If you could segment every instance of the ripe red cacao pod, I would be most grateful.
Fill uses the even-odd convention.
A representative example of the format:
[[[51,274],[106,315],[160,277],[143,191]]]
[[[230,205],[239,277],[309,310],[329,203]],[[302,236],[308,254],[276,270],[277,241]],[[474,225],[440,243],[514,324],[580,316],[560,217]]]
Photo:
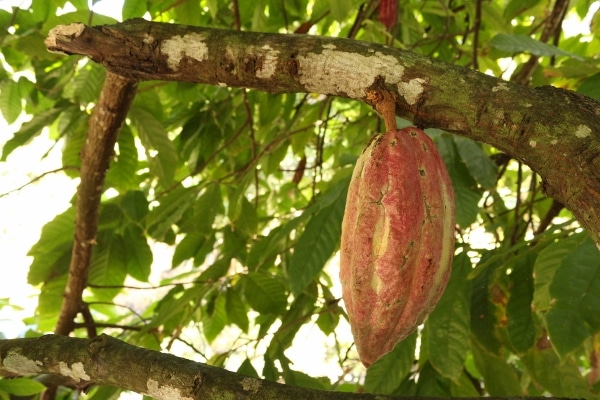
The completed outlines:
[[[378,11],[379,17],[380,22],[389,30],[397,22],[398,12],[398,0],[381,0]]]
[[[378,135],[370,142],[358,159],[350,182],[342,228],[341,244],[340,275],[344,301],[356,346],[362,363],[368,367],[394,348],[396,344],[411,334],[433,309],[441,296],[449,279],[454,251],[454,193],[447,170],[432,140],[421,129],[410,127]]]

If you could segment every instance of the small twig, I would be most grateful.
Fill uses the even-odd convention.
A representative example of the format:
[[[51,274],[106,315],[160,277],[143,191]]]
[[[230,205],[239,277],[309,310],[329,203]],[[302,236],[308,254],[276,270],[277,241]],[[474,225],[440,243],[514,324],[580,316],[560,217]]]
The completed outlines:
[[[47,171],[38,176],[32,179],[28,182],[18,187],[7,192],[3,193],[0,194],[0,198],[4,197],[11,194],[15,192],[17,192],[34,183],[43,178],[47,175],[59,172],[66,170],[79,170],[79,168],[74,166],[64,166],[60,168],[59,168],[49,171]]]

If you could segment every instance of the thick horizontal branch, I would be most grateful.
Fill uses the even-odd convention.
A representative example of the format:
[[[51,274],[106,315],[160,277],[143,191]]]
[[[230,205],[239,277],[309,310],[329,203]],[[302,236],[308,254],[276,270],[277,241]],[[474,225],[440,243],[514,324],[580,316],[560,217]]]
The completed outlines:
[[[310,92],[350,98],[369,103],[365,95],[370,89],[385,88],[396,95],[396,114],[412,119],[420,128],[438,128],[490,144],[527,164],[543,178],[546,192],[571,210],[600,244],[600,104],[582,95],[550,87],[535,89],[520,86],[461,67],[381,45],[339,38],[230,31],[152,22],[137,19],[110,26],[88,27],[82,24],[59,26],[51,31],[46,43],[51,51],[88,56],[111,71],[136,79],[151,80],[173,80],[225,86],[252,88],[275,93],[288,92]]]
[[[77,387],[86,388],[92,385],[112,385],[161,399],[196,400],[227,399],[330,400],[412,399],[408,397],[396,397],[379,395],[333,392],[296,387],[244,376],[219,368],[195,362],[168,354],[136,347],[106,335],[102,335],[92,339],[73,338],[55,335],[48,335],[36,338],[0,340],[0,376],[21,376],[45,374],[52,374],[65,377]],[[541,400],[542,398],[528,397],[527,400]],[[494,400],[499,398],[489,397]]]

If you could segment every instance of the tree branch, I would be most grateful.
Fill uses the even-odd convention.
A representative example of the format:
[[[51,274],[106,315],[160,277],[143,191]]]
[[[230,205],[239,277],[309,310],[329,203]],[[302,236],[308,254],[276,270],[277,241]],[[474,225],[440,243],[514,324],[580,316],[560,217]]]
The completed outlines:
[[[115,73],[141,80],[171,80],[250,88],[276,93],[289,92],[311,92],[350,98],[368,103],[366,92],[378,85],[396,95],[396,114],[413,120],[420,128],[438,128],[487,143],[527,164],[542,177],[545,192],[570,209],[595,240],[600,244],[600,104],[574,92],[548,87],[534,89],[517,85],[464,68],[386,46],[346,39],[325,37],[242,32],[152,22],[136,19],[119,24],[96,27],[74,24],[53,28],[46,42],[49,51],[86,55]]]
[[[335,392],[296,387],[265,380],[243,376],[226,370],[156,351],[140,348],[103,334],[93,339],[72,338],[55,335],[48,335],[36,338],[0,340],[0,375],[4,376],[50,374],[67,377],[73,387],[83,389],[95,384],[100,385],[117,385],[124,389],[148,395],[158,399],[205,400],[229,398],[233,399],[324,400],[418,399],[414,397],[403,397],[367,394]],[[548,400],[542,397],[526,397],[527,400]],[[474,400],[479,398],[462,398],[466,400]],[[490,400],[501,399],[496,397],[489,397]]]
[[[89,122],[88,136],[81,152],[82,162],[80,170],[80,182],[77,192],[76,217],[75,222],[76,228],[67,284],[61,309],[55,330],[56,334],[67,335],[73,330],[75,317],[83,310],[82,303],[82,293],[86,286],[93,246],[96,244],[96,237],[101,196],[104,190],[104,181],[114,149],[118,133],[134,98],[138,80],[123,77],[108,71],[98,103],[95,108]]]

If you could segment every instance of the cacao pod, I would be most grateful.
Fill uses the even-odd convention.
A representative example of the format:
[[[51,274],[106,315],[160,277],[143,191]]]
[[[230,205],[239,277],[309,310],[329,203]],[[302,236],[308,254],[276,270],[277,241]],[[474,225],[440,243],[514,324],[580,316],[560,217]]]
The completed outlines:
[[[454,193],[448,173],[433,141],[421,129],[410,127],[378,135],[369,143],[357,161],[349,186],[342,228],[341,244],[340,275],[344,301],[356,346],[362,363],[367,367],[392,350],[396,344],[413,332],[435,306],[444,291],[450,275],[454,249]]]
[[[398,0],[381,0],[378,12],[380,21],[389,31],[393,25],[397,22],[398,12]]]

